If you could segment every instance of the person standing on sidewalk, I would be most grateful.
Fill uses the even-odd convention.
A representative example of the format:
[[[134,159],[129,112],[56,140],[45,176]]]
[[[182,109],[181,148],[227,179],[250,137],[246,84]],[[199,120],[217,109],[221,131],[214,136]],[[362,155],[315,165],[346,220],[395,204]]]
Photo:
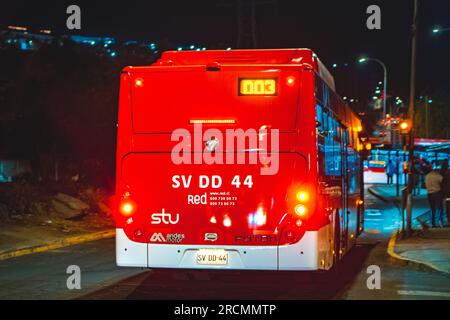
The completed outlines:
[[[386,166],[387,182],[388,186],[389,185],[393,183],[393,177],[395,170],[395,165],[392,160],[389,160],[389,161]]]
[[[443,163],[442,162],[441,173],[442,177],[443,175],[442,190],[445,204],[445,208],[447,217],[447,226],[449,226],[450,224],[450,172],[449,168],[448,159],[445,159]],[[446,200],[449,199],[448,201]]]
[[[437,227],[436,222],[436,213],[438,214],[438,218],[441,222],[443,218],[443,193],[441,187],[443,180],[443,176],[436,170],[432,170],[426,175],[425,180],[426,188],[427,192],[427,196],[431,210],[432,220],[432,227]]]

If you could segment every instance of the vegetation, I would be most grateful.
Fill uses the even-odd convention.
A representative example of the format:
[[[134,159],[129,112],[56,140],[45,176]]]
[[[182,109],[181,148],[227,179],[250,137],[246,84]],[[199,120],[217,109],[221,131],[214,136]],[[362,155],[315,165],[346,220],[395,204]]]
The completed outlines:
[[[119,79],[121,69],[128,64],[150,64],[154,58],[150,55],[134,54],[132,50],[113,58],[86,46],[78,46],[67,40],[58,39],[54,44],[42,46],[40,50],[32,51],[23,51],[12,48],[0,48],[0,135],[0,156],[16,159],[18,158],[31,160],[34,181],[54,180],[56,173],[59,179],[70,179],[75,177],[91,184],[113,187],[114,167],[114,151],[115,145]]]
[[[415,136],[423,138],[444,139],[450,139],[450,92],[439,91],[438,92],[434,92],[427,97],[423,96],[416,104],[414,122]],[[428,121],[427,118],[427,108],[428,110]]]

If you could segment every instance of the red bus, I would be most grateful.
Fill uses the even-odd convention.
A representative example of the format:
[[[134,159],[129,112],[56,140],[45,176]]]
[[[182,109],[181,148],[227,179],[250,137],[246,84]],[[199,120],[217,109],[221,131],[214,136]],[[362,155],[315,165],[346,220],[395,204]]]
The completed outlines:
[[[285,270],[329,270],[348,252],[363,229],[363,210],[361,144],[358,136],[362,129],[360,120],[335,92],[334,79],[311,49],[273,49],[267,50],[240,50],[176,51],[164,52],[161,58],[151,66],[126,67],[121,74],[120,87],[117,152],[116,217],[116,259],[118,265],[155,268]]]

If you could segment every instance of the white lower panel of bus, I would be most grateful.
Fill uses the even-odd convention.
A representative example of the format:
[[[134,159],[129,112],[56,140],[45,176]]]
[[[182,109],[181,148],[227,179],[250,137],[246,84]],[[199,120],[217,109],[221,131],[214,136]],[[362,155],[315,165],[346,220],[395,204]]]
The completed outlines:
[[[131,267],[148,267],[148,249],[146,243],[140,243],[132,241],[127,237],[123,229],[116,228],[116,262],[118,266]]]
[[[265,270],[309,270],[328,269],[329,265],[330,247],[328,238],[330,226],[326,226],[318,231],[308,231],[298,243],[292,245],[278,246],[251,246],[175,245],[138,243],[130,240],[122,229],[116,229],[116,260],[118,266],[124,266],[158,268],[206,269]],[[198,254],[215,248],[217,252],[226,253],[226,261],[208,263],[204,264],[198,262]]]

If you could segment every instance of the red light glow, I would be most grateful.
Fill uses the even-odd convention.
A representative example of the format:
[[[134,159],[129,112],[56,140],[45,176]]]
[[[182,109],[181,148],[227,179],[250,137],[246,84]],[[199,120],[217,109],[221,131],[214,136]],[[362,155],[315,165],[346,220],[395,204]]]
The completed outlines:
[[[307,192],[303,191],[299,191],[296,196],[298,201],[302,202],[303,203],[308,201],[309,199],[309,194]]]
[[[307,210],[306,206],[305,206],[301,204],[300,204],[295,207],[295,212],[298,216],[302,217],[306,214]]]
[[[295,85],[295,78],[294,76],[290,76],[286,78],[286,82],[287,86],[291,87]]]
[[[135,204],[130,201],[126,200],[128,201],[123,201],[120,205],[119,209],[121,213],[125,216],[129,216],[134,213],[135,209]]]
[[[135,87],[136,87],[140,88],[144,86],[144,82],[142,78],[139,78],[135,79]]]

